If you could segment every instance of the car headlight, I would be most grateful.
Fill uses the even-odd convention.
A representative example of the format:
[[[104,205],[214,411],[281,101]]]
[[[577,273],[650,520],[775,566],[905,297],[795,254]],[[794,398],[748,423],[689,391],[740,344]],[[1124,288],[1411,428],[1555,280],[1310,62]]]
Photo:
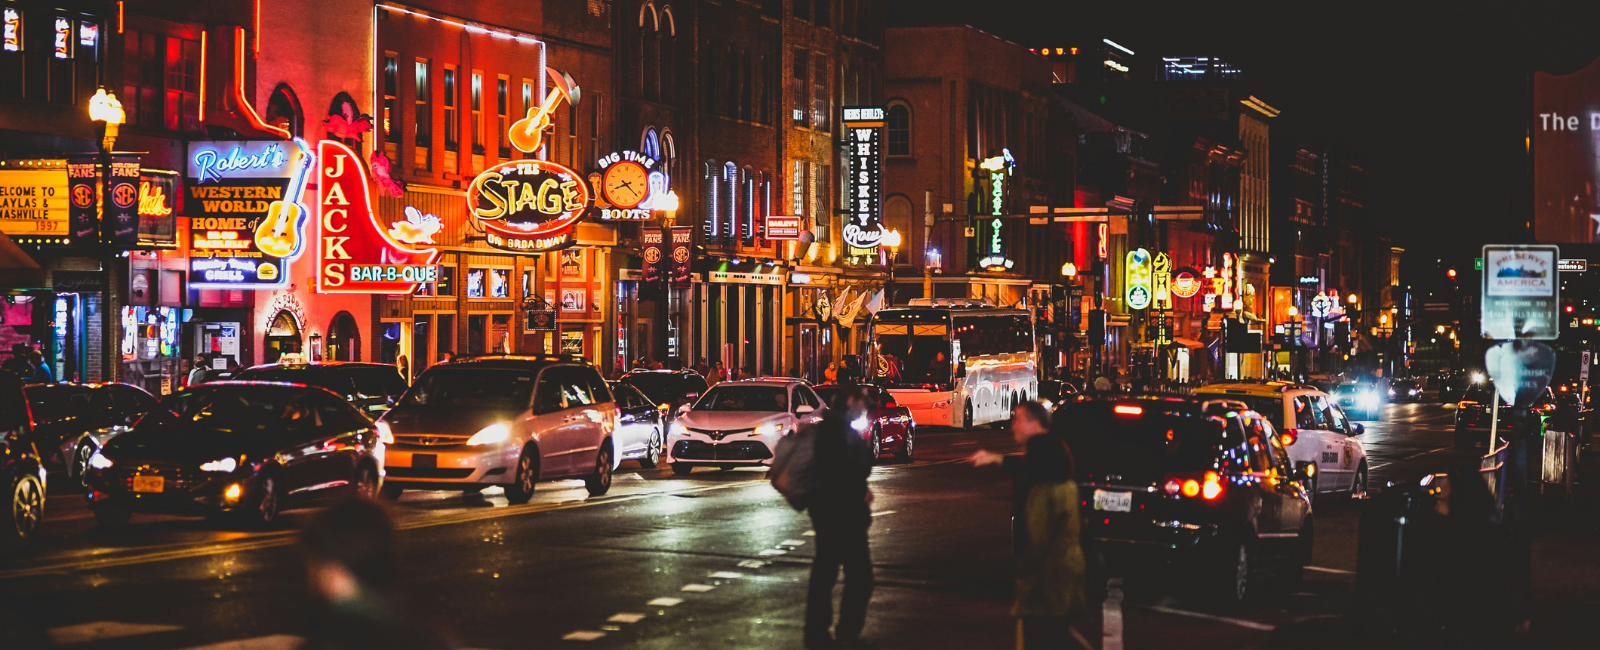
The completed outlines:
[[[1359,399],[1360,404],[1364,407],[1375,407],[1378,403],[1378,397],[1375,391],[1368,391],[1360,394]]]
[[[91,457],[88,462],[88,466],[95,469],[105,469],[109,468],[114,464],[111,460],[100,453],[96,452]]]
[[[490,445],[502,443],[509,439],[510,431],[508,426],[504,423],[495,423],[483,428],[468,439],[466,445],[471,446],[477,446]]]
[[[689,432],[686,426],[679,422],[673,422],[669,429],[669,436],[683,436],[688,434]]]
[[[1396,395],[1396,391],[1392,388],[1391,388],[1389,389],[1388,390],[1388,394],[1391,398],[1392,397]]]
[[[375,428],[379,442],[383,444],[394,444],[394,439],[391,428],[385,421],[376,421]]]
[[[764,436],[781,435],[785,429],[785,425],[781,423],[769,423],[757,426],[754,430],[754,433],[759,436]]]
[[[212,472],[230,473],[236,470],[238,466],[237,460],[231,457],[221,459],[212,461],[205,463],[200,466],[201,471]]]

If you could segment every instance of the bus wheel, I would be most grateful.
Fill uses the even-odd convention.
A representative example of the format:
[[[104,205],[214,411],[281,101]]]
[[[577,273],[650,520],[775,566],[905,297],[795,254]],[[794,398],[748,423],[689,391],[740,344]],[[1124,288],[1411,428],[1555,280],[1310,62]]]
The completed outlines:
[[[963,408],[964,414],[963,413],[962,428],[965,429],[971,429],[973,425],[973,413],[972,406],[970,401],[966,401]]]

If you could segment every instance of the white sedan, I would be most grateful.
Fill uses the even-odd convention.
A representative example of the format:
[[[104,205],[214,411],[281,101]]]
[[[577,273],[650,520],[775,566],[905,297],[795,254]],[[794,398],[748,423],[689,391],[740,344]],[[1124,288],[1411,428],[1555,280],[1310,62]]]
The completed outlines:
[[[783,378],[762,378],[720,383],[710,389],[685,413],[676,418],[670,429],[667,442],[668,460],[675,474],[686,475],[696,466],[713,466],[728,469],[743,465],[769,465],[778,441],[802,424],[819,420],[824,407],[821,400],[804,380]]]

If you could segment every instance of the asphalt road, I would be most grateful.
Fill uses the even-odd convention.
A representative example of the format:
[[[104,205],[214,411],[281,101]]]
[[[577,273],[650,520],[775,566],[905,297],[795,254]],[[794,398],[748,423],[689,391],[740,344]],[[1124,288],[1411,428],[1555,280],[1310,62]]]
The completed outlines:
[[[804,591],[812,550],[809,521],[783,504],[758,470],[702,471],[681,478],[664,469],[638,470],[630,462],[618,473],[609,496],[588,499],[579,481],[541,484],[532,504],[511,507],[495,490],[469,497],[447,492],[410,492],[396,505],[408,592],[469,648],[622,647],[653,648],[800,648]],[[49,499],[41,540],[19,557],[0,562],[0,630],[28,630],[67,648],[216,648],[260,650],[294,647],[302,630],[304,582],[293,544],[294,529],[308,514],[288,513],[281,531],[243,532],[209,521],[139,515],[121,531],[101,530],[78,496],[60,488]],[[1008,514],[1009,484],[998,473],[971,468],[962,460],[977,448],[1017,452],[1005,430],[923,431],[916,461],[906,466],[884,461],[872,476],[875,516],[871,534],[877,584],[866,634],[888,648],[1004,648],[1013,646],[1014,624],[1008,615],[1012,589]],[[1358,503],[1326,498],[1317,504],[1317,536],[1313,564],[1301,592],[1275,592],[1233,611],[1180,597],[1159,578],[1128,581],[1104,609],[1083,618],[1076,627],[1102,648],[1262,648],[1346,619],[1354,580]],[[1389,405],[1360,439],[1368,454],[1372,485],[1415,478],[1468,457],[1451,449],[1450,411],[1435,405]]]

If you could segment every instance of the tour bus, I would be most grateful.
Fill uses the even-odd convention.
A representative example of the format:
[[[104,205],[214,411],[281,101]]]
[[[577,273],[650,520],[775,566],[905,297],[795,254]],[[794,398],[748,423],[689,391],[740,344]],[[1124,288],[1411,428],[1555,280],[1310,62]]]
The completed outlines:
[[[917,425],[969,427],[1008,419],[1011,406],[1021,400],[1038,398],[1037,368],[1038,354],[1027,310],[995,308],[987,301],[956,299],[912,299],[907,307],[881,309],[872,321],[872,358],[868,359],[867,374],[872,381],[888,388],[897,402],[910,410]]]

